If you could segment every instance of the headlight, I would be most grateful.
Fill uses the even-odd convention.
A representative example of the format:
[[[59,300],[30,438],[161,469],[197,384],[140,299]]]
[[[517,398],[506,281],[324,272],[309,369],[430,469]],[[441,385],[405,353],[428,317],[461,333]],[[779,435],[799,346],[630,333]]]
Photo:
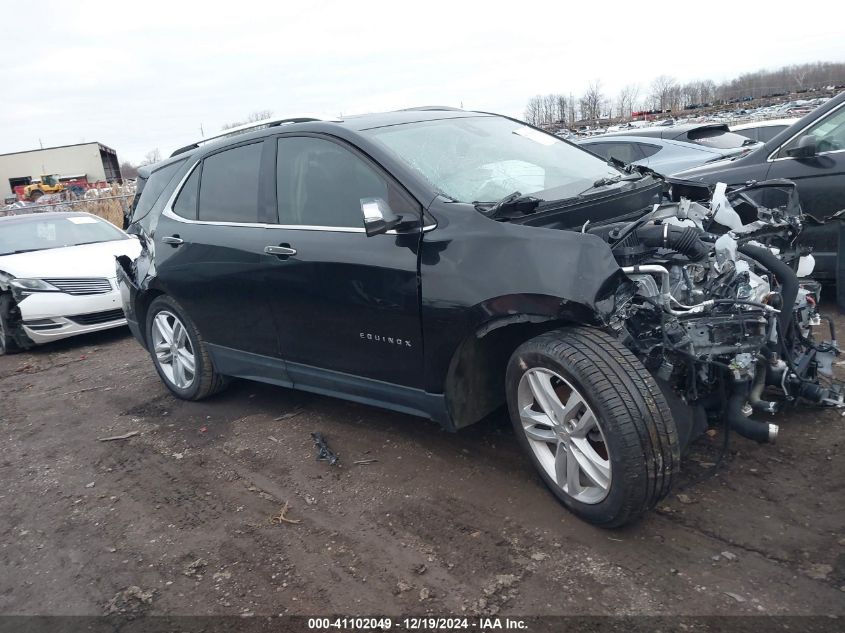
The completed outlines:
[[[59,289],[41,279],[36,279],[16,278],[10,281],[11,285],[26,292],[57,292]]]

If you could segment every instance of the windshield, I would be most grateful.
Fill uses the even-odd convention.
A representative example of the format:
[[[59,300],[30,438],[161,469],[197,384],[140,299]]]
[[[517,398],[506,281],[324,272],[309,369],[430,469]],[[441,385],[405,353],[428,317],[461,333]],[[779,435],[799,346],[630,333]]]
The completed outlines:
[[[12,220],[4,221],[0,226],[0,256],[21,252],[25,252],[125,239],[130,239],[121,231],[106,221],[89,215],[59,216],[48,217],[33,215],[32,218],[23,219],[19,216]]]
[[[459,202],[495,202],[516,191],[545,200],[555,200],[573,197],[589,188],[599,179],[617,176],[621,173],[592,154],[568,144],[553,136],[501,117],[483,116],[425,121],[371,129],[362,132],[384,145],[422,175],[442,193]]]

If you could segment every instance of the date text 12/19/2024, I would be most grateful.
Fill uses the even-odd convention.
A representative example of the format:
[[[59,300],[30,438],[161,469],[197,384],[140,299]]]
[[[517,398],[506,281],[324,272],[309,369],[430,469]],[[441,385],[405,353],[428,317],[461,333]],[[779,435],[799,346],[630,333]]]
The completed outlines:
[[[472,630],[477,631],[516,630],[527,631],[528,627],[525,621],[515,618],[481,617],[476,618],[460,617],[440,617],[427,616],[423,617],[388,618],[384,617],[360,617],[308,618],[308,629],[315,631],[347,630],[356,631],[385,631],[393,629],[415,631],[429,631]]]

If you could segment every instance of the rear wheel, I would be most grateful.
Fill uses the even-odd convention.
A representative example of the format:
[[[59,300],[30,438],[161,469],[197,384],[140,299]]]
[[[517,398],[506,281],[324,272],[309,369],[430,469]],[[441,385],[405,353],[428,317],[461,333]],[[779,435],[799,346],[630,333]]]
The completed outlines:
[[[205,343],[194,324],[176,301],[166,296],[159,296],[153,300],[147,312],[147,343],[157,371],[165,385],[178,397],[188,400],[200,400],[220,391],[227,385],[226,378],[215,371]]]
[[[635,356],[617,340],[599,331],[587,328],[571,328],[550,332],[526,342],[513,353],[507,369],[506,382],[509,411],[518,438],[544,481],[561,502],[581,518],[604,527],[617,527],[635,520],[667,494],[679,465],[679,448],[676,429],[667,404],[655,381]]]
[[[31,191],[29,195],[29,199],[32,201],[36,201],[45,194],[45,193],[38,189],[34,189],[36,190]]]

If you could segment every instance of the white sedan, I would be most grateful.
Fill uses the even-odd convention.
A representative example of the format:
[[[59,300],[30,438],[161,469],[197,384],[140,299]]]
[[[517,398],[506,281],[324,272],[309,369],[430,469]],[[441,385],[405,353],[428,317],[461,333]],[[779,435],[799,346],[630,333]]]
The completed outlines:
[[[121,326],[126,324],[116,283],[116,256],[125,255],[135,260],[141,250],[139,242],[103,219],[81,212],[56,212],[0,217],[0,355],[79,334]]]

